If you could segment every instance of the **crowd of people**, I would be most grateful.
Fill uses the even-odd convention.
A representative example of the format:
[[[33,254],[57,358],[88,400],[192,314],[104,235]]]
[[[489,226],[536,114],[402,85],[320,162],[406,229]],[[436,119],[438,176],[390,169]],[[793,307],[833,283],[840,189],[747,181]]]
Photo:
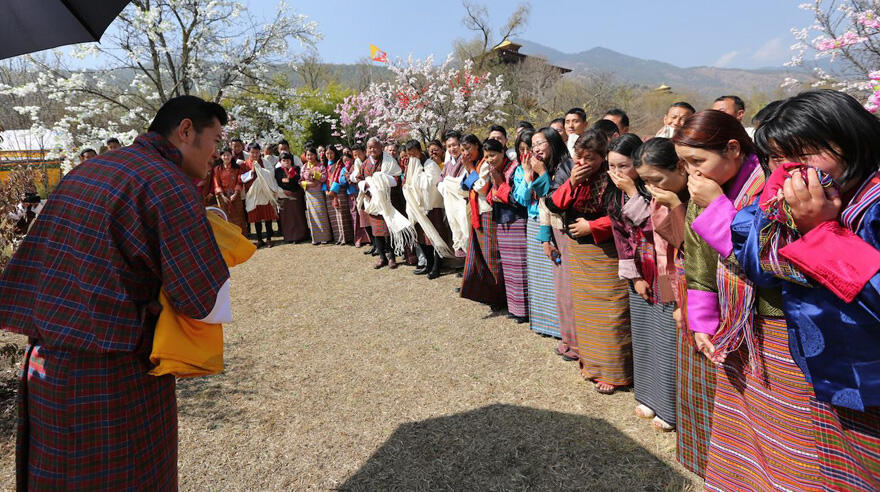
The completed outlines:
[[[462,278],[457,295],[487,305],[540,334],[559,338],[556,354],[573,365],[606,396],[632,386],[636,404],[633,412],[661,432],[677,431],[677,458],[685,468],[704,478],[707,490],[880,490],[880,148],[880,122],[848,94],[820,89],[767,104],[744,126],[745,105],[738,96],[720,96],[709,109],[698,111],[685,101],[669,106],[661,130],[649,138],[630,133],[627,114],[616,108],[590,124],[583,109],[574,108],[543,126],[521,121],[509,139],[506,127],[493,124],[482,137],[449,130],[442,141],[391,143],[374,138],[351,146],[307,144],[298,154],[284,141],[262,144],[231,139],[207,177],[195,183],[203,204],[220,208],[245,236],[253,233],[259,247],[272,247],[275,234],[288,243],[354,245],[376,258],[373,268],[398,268],[398,257],[430,280],[453,272]]]
[[[583,109],[575,108],[539,129],[525,120],[517,125],[511,147],[505,127],[493,124],[483,137],[451,131],[441,141],[388,143],[375,138],[352,146],[307,144],[301,155],[294,155],[285,141],[263,146],[234,139],[202,189],[206,202],[221,205],[247,235],[252,222],[259,246],[271,246],[274,220],[284,241],[368,245],[378,268],[396,268],[398,256],[431,279],[463,267],[459,296],[489,305],[544,336],[559,337],[557,354],[577,367],[602,395],[633,386],[636,415],[649,420],[658,431],[678,431],[678,460],[704,479],[709,490],[808,490],[817,488],[876,489],[880,486],[880,392],[873,393],[880,378],[877,308],[878,258],[875,220],[880,214],[875,202],[880,194],[880,123],[852,98],[834,91],[817,91],[770,103],[744,127],[745,104],[738,96],[720,96],[710,109],[699,111],[685,101],[669,106],[662,127],[651,139],[630,133],[627,113],[615,108],[590,125]]]

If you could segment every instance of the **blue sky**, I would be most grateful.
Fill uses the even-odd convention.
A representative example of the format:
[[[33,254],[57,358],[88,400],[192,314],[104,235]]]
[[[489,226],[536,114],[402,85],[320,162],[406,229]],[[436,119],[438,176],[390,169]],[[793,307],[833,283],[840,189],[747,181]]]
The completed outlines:
[[[796,7],[803,0],[740,0],[733,2],[710,0],[655,1],[641,0],[598,1],[594,0],[533,0],[530,20],[520,37],[569,53],[577,52],[600,46],[634,56],[662,61],[685,67],[702,65],[745,68],[779,66],[790,58],[789,47],[795,42],[790,32],[791,27],[804,27],[811,23],[810,15]],[[464,11],[460,0],[384,0],[364,1],[321,0],[308,2],[287,0],[288,6],[316,21],[324,37],[317,45],[322,59],[334,63],[352,63],[368,54],[368,45],[372,42],[388,53],[390,58],[412,55],[420,59],[432,53],[441,58],[451,51],[454,40],[473,36],[461,23]],[[501,25],[516,7],[516,0],[485,0],[493,25]],[[256,18],[263,18],[273,15],[278,0],[242,0]]]

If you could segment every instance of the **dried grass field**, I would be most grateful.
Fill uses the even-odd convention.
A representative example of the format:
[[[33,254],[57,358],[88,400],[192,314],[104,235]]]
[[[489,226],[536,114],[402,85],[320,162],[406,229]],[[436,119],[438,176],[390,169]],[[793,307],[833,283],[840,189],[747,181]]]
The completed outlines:
[[[178,382],[180,486],[184,490],[513,490],[697,490],[702,484],[675,462],[675,434],[659,434],[633,415],[634,401],[630,391],[602,397],[580,376],[575,365],[554,354],[555,340],[539,336],[503,316],[492,316],[489,308],[457,297],[453,290],[461,281],[450,274],[433,281],[412,274],[412,268],[372,270],[373,259],[353,248],[304,244],[259,250],[251,261],[232,270],[234,323],[224,326],[226,370],[221,375]],[[11,391],[3,391],[0,458],[0,488],[13,489],[14,406],[10,405]],[[3,355],[1,389],[7,389],[17,357]],[[3,334],[0,342],[23,342],[20,337]]]

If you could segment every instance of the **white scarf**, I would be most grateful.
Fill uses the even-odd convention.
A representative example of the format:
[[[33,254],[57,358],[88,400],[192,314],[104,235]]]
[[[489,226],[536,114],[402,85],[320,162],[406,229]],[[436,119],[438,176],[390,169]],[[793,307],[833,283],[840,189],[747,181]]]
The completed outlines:
[[[456,250],[467,251],[470,231],[469,210],[466,199],[461,194],[461,184],[466,174],[458,177],[448,176],[437,185],[443,197],[447,220],[451,228],[453,241],[452,247]]]
[[[270,204],[277,209],[278,205],[277,200],[279,193],[284,193],[278,186],[274,176],[274,170],[265,169],[259,162],[254,162],[252,171],[254,175],[254,182],[246,194],[245,207],[248,212],[252,211],[258,206]]]
[[[369,215],[381,215],[385,221],[391,234],[391,245],[396,255],[403,255],[406,247],[411,246],[416,242],[416,230],[405,216],[395,209],[391,202],[390,195],[390,187],[388,183],[388,175],[380,171],[375,171],[372,176],[364,178],[369,187],[369,197],[362,191],[358,197],[358,206],[363,208]]]
[[[406,202],[406,212],[408,217],[412,224],[418,223],[434,247],[436,252],[441,256],[447,258],[455,258],[454,251],[450,249],[423,210],[426,208],[425,203],[426,199],[423,193],[416,187],[421,175],[425,174],[425,170],[418,158],[411,158],[407,167],[407,176],[406,183],[403,187],[403,191]]]

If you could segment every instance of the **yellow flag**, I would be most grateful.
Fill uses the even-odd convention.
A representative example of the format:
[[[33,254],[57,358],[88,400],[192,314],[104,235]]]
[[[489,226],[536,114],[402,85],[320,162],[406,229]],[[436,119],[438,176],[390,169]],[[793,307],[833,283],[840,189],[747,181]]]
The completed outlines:
[[[379,49],[376,45],[370,44],[370,54],[371,60],[383,63],[387,63],[387,53]]]

